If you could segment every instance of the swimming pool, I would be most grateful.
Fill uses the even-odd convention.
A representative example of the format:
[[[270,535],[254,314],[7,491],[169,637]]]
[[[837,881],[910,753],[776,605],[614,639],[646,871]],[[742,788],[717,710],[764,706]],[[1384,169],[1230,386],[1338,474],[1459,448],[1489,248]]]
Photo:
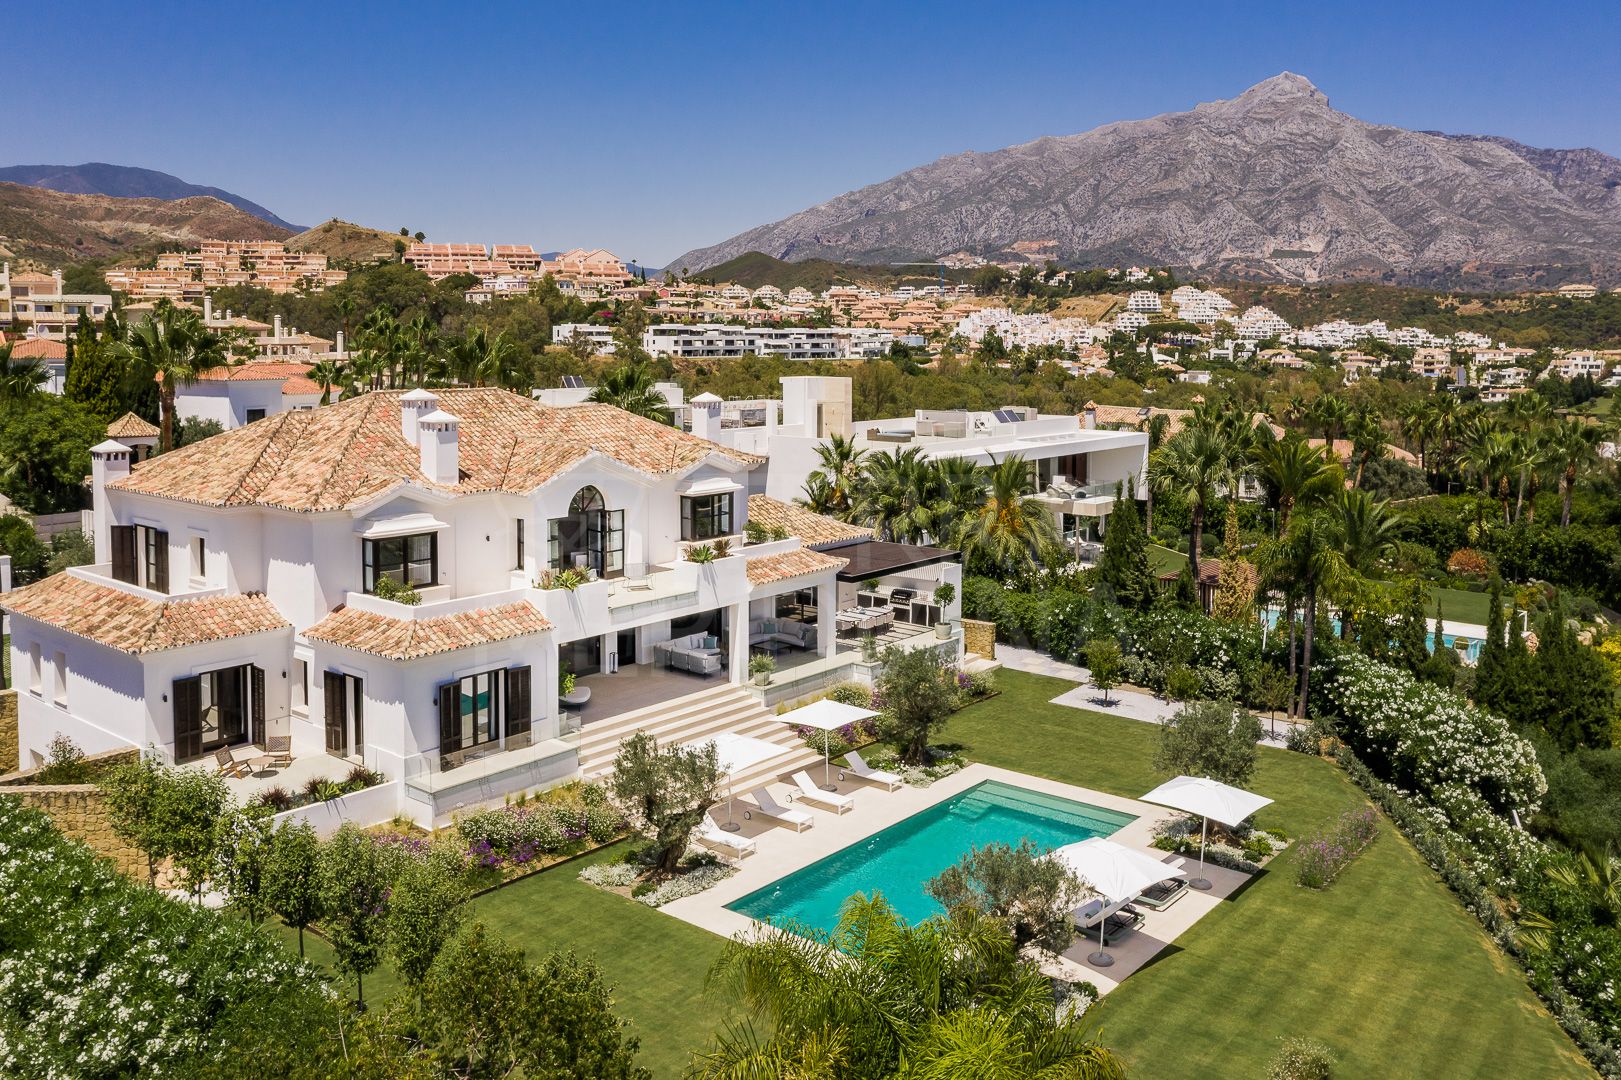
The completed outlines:
[[[988,780],[730,903],[726,908],[757,920],[832,930],[845,901],[855,892],[879,893],[909,922],[920,921],[942,910],[924,890],[926,883],[975,847],[999,841],[1014,845],[1027,838],[1040,849],[1048,850],[1097,836],[1108,836],[1136,819],[1132,815]]]
[[[1444,644],[1449,648],[1462,651],[1466,658],[1472,663],[1478,661],[1484,643],[1483,639],[1450,633],[1443,633]],[[1435,650],[1435,642],[1434,619],[1425,620],[1429,627],[1426,634],[1426,649],[1433,654]],[[1281,613],[1275,608],[1268,608],[1265,614],[1268,627],[1276,629]],[[1336,635],[1340,632],[1340,619],[1336,614],[1331,620]]]

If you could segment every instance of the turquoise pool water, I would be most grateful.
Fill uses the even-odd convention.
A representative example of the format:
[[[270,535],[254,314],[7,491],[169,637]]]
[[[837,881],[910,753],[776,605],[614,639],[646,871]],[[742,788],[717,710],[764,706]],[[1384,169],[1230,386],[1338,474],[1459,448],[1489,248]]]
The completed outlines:
[[[1039,849],[1048,850],[1097,836],[1108,836],[1136,819],[1131,815],[1032,791],[996,781],[987,781],[742,897],[726,907],[757,920],[831,930],[846,899],[856,892],[879,893],[909,922],[920,921],[942,910],[923,890],[926,883],[973,848],[997,841],[1015,845],[1028,837]]]
[[[1478,661],[1484,643],[1482,639],[1444,632],[1443,636],[1446,647],[1462,651],[1471,662]],[[1266,620],[1269,627],[1276,629],[1281,614],[1277,609],[1267,609]],[[1426,647],[1432,654],[1435,650],[1435,634],[1432,623],[1426,634]],[[1336,634],[1340,633],[1340,620],[1337,615],[1331,619]]]

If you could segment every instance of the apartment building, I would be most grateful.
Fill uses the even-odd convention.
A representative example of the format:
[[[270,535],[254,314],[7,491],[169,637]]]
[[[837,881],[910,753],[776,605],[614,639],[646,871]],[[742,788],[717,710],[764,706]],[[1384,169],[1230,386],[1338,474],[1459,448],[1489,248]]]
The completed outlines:
[[[112,309],[112,296],[103,294],[72,294],[64,292],[62,271],[57,270],[48,275],[35,272],[12,272],[9,263],[0,264],[0,330],[13,330],[35,336],[65,340],[83,314],[98,322]]]
[[[1138,290],[1131,293],[1128,297],[1126,307],[1128,311],[1137,312],[1145,314],[1159,314],[1162,310],[1161,300],[1157,293],[1147,290]]]
[[[273,739],[289,739],[294,770],[366,764],[387,779],[365,799],[363,824],[402,814],[426,827],[446,825],[452,813],[578,777],[587,753],[609,759],[617,739],[578,733],[579,720],[612,699],[660,700],[745,683],[751,648],[788,649],[824,666],[833,659],[839,593],[857,587],[838,578],[852,559],[850,527],[762,499],[764,459],[600,404],[553,408],[494,388],[372,393],[316,410],[285,412],[134,465],[129,446],[111,439],[92,450],[96,561],[6,594],[22,761],[36,764],[59,732],[88,752],[147,746],[172,762],[203,761]],[[749,544],[741,534],[755,507],[812,532],[829,531],[813,549],[798,537]],[[929,566],[934,580],[961,580],[950,552]],[[415,590],[415,605],[385,598],[385,582]],[[565,702],[560,679],[565,670],[579,681]]]
[[[111,289],[136,300],[172,299],[199,302],[209,289],[230,286],[253,286],[274,292],[317,291],[345,281],[348,273],[330,267],[326,254],[288,251],[283,244],[275,241],[239,241],[203,240],[196,251],[159,254],[152,269],[114,268],[105,275]]]

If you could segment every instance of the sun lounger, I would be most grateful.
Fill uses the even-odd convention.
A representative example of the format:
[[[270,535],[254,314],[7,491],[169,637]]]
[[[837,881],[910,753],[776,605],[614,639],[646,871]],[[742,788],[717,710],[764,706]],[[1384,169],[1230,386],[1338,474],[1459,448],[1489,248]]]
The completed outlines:
[[[891,792],[903,783],[899,775],[871,768],[861,757],[859,752],[852,750],[846,756],[848,764],[839,774],[841,780],[845,779],[847,774],[873,783],[885,785]]]
[[[841,814],[854,808],[854,801],[851,797],[831,792],[824,791],[817,787],[807,772],[802,770],[793,774],[793,780],[798,787],[794,794],[799,800],[822,806]]]
[[[1155,910],[1163,910],[1173,904],[1187,892],[1188,886],[1184,879],[1172,878],[1152,885],[1139,896],[1138,902]],[[1185,863],[1184,859],[1179,858],[1167,863],[1169,869],[1181,869]]]
[[[744,817],[749,819],[753,813],[758,813],[762,816],[792,826],[797,833],[814,825],[814,818],[805,812],[785,807],[775,801],[766,788],[762,787],[752,792],[751,796],[755,804],[754,808],[745,808]]]
[[[1113,919],[1116,913],[1130,904],[1130,900],[1112,901],[1099,897],[1091,900],[1074,910],[1072,915],[1076,929],[1087,930],[1095,928],[1104,919]],[[1113,932],[1116,928],[1112,921],[1106,930]]]
[[[727,833],[706,816],[699,825],[695,833],[697,841],[712,847],[720,848],[740,859],[757,851],[755,840],[732,833]]]

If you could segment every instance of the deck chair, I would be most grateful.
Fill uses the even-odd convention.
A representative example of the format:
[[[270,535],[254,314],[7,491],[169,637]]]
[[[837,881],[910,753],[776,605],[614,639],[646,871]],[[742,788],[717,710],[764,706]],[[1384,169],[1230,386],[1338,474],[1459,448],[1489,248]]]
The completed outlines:
[[[755,804],[753,808],[745,806],[744,815],[746,820],[756,813],[764,817],[793,827],[797,833],[814,825],[814,818],[805,812],[785,807],[775,801],[764,786],[752,792],[751,796]]]
[[[825,807],[839,814],[854,809],[855,803],[851,797],[831,792],[827,792],[818,788],[807,772],[802,770],[795,773],[792,778],[797,788],[794,795],[798,800]]]

